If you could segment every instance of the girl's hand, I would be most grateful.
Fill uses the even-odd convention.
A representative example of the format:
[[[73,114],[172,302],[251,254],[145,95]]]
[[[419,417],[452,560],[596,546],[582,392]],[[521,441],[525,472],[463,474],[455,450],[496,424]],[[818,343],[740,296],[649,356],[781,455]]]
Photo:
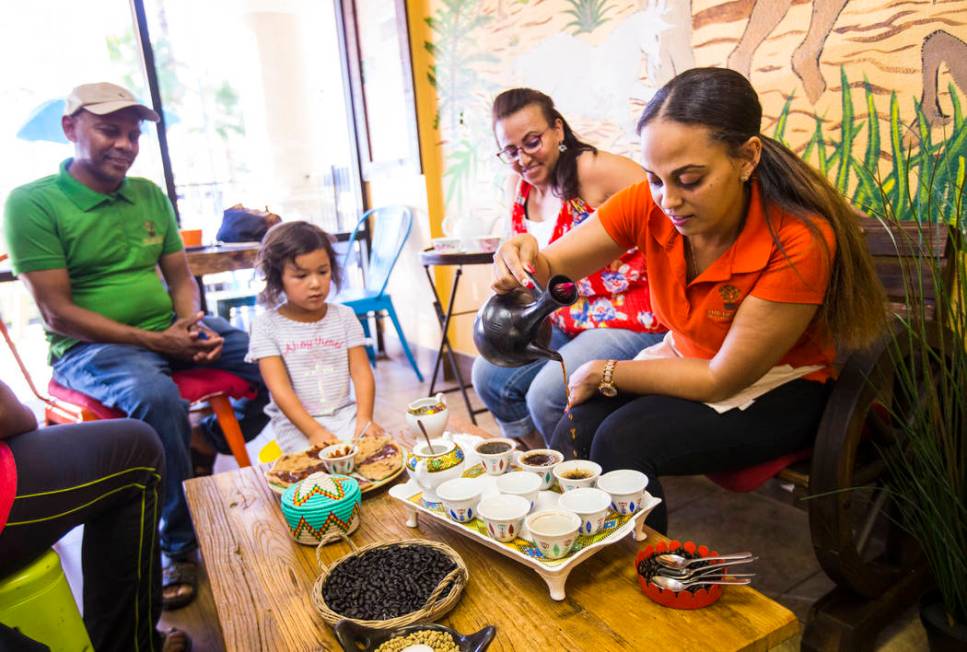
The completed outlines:
[[[535,274],[540,256],[537,240],[529,234],[519,234],[510,238],[499,247],[494,259],[494,280],[492,284],[494,291],[500,294],[511,292],[519,287],[533,288],[534,284],[527,273]]]
[[[593,360],[587,362],[577,369],[570,377],[569,382],[570,400],[568,408],[581,404],[594,396],[598,393],[598,387],[601,382],[606,360]]]
[[[369,424],[367,428],[367,421],[362,421],[357,419],[355,430],[354,438],[360,438],[363,434],[375,436],[381,436],[385,434],[384,428],[374,421],[369,421]]]
[[[332,433],[326,429],[320,426],[318,430],[310,434],[308,438],[311,444],[323,448],[330,445],[340,443],[340,440]]]

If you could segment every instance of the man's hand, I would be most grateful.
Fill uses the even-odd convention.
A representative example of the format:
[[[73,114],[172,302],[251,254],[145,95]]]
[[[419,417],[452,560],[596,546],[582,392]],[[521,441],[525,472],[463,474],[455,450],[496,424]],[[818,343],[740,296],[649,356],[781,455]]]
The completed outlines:
[[[168,328],[153,335],[149,343],[149,349],[167,356],[183,360],[189,360],[200,364],[214,360],[220,355],[225,340],[201,323],[204,313],[200,311],[193,316],[176,319]]]

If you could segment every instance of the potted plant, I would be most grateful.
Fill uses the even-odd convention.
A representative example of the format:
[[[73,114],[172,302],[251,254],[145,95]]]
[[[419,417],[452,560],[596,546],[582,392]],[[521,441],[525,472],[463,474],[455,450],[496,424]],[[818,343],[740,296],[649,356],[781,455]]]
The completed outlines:
[[[896,245],[914,252],[902,271],[911,309],[896,317],[890,357],[895,366],[893,393],[902,399],[889,411],[898,445],[881,449],[887,468],[887,487],[895,503],[898,523],[918,542],[936,589],[928,592],[921,601],[921,619],[927,631],[931,650],[967,649],[967,266],[964,246],[967,223],[964,218],[964,160],[967,127],[961,119],[952,136],[935,147],[921,139],[917,156],[907,151],[904,162],[896,162],[891,185],[879,180],[876,216],[888,226],[907,225],[907,230],[891,229],[908,241]],[[930,229],[922,228],[933,221],[950,225],[956,253],[945,262],[931,253]],[[936,303],[932,310],[916,299],[924,288],[933,286]]]

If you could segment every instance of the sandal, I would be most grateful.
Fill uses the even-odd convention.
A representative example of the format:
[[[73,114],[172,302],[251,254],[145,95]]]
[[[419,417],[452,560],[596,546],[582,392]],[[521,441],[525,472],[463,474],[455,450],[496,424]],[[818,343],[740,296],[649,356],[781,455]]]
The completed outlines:
[[[192,646],[192,640],[185,631],[173,627],[164,632],[158,632],[162,638],[160,649],[164,652],[191,652]]]
[[[162,576],[162,609],[167,610],[173,610],[186,606],[195,599],[197,592],[197,565],[195,561],[185,560],[174,560],[166,559]],[[189,591],[169,597],[164,597],[164,589],[181,586],[189,587]]]

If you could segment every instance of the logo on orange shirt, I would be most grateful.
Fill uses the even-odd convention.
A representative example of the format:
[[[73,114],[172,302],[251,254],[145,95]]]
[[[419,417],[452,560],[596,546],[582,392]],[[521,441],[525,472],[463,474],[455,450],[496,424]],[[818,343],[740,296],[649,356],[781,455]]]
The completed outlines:
[[[739,300],[741,297],[741,291],[733,285],[724,285],[718,288],[719,293],[723,301],[723,309],[708,309],[706,314],[711,319],[717,321],[730,321],[733,319],[737,309]]]

